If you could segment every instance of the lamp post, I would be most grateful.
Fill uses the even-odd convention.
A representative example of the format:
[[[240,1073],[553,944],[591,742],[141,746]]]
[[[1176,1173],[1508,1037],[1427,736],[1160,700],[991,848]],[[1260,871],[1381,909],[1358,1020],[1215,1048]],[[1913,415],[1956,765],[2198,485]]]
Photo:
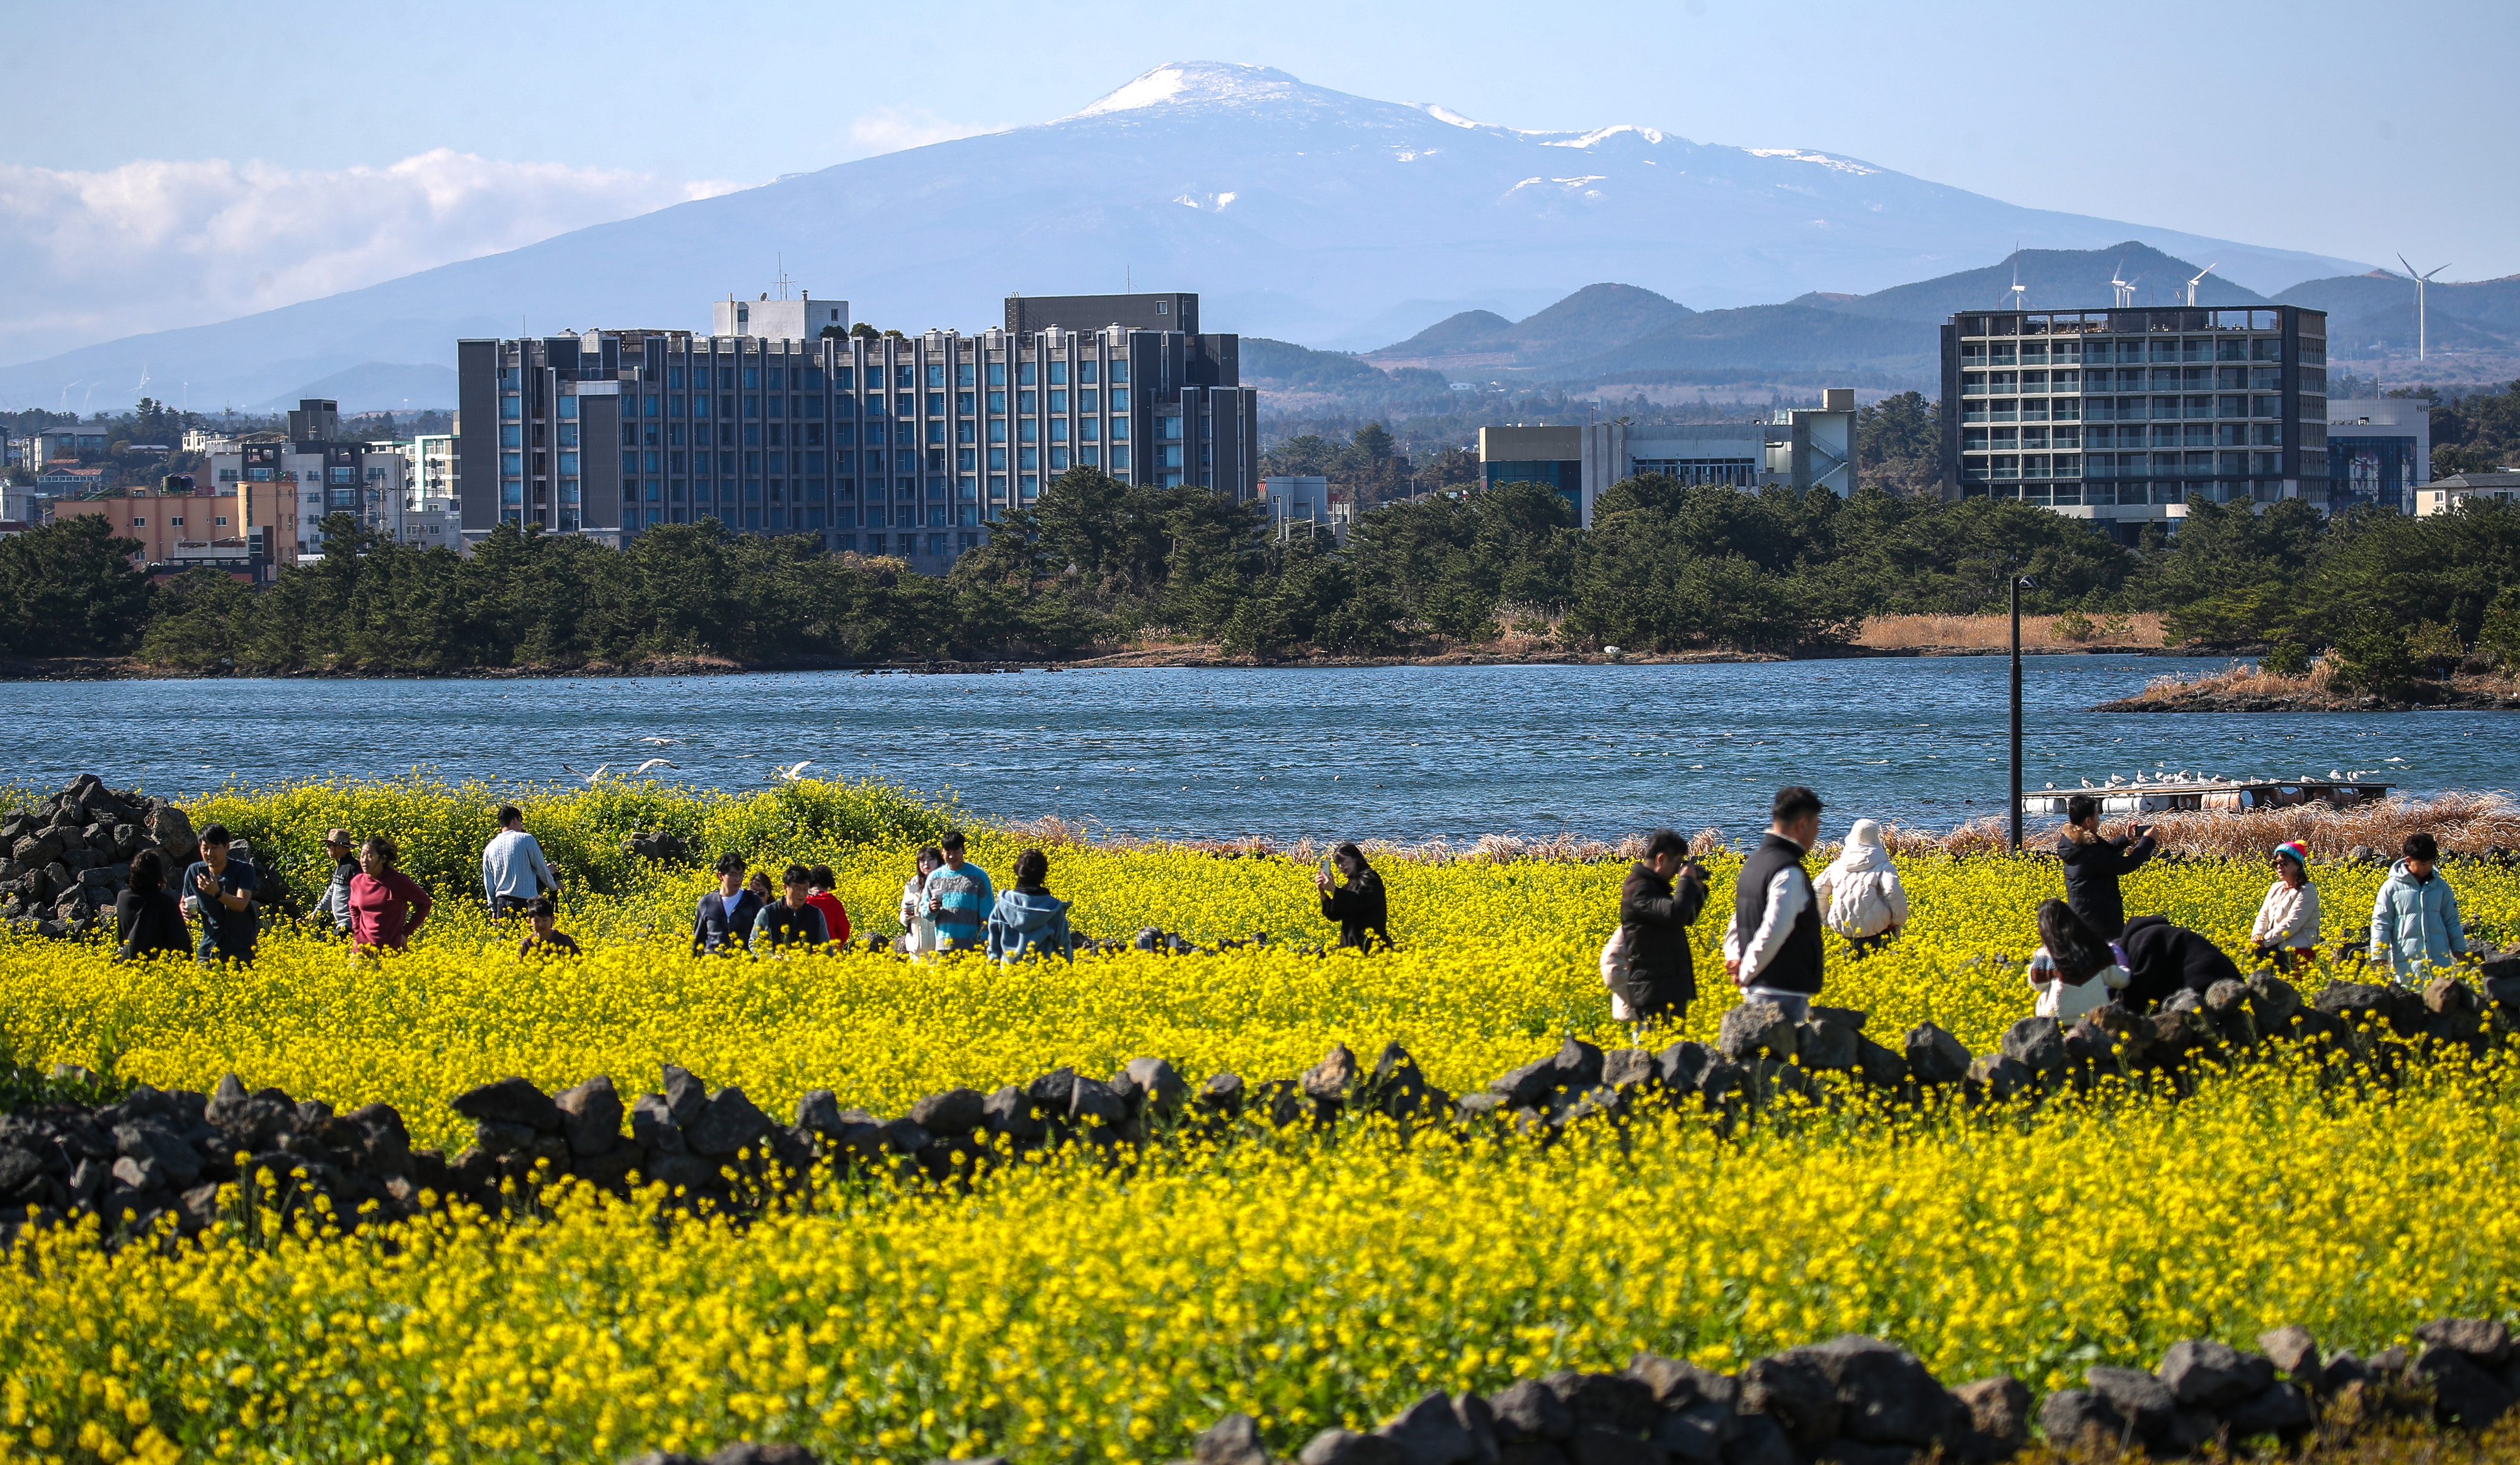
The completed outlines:
[[[2021,648],[2020,592],[2025,588],[2035,588],[2035,582],[2028,576],[2007,572],[2010,626],[2009,706],[2010,779],[2009,786],[2009,846],[2016,856],[2023,847],[2023,797],[2024,775],[2023,741],[2023,689]]]

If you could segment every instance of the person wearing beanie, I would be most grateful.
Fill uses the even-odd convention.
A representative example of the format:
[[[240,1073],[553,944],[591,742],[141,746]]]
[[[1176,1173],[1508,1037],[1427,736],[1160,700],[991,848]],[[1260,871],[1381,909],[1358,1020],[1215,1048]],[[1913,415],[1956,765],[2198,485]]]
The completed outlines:
[[[2318,890],[2307,881],[2308,848],[2301,841],[2288,841],[2273,847],[2272,858],[2278,878],[2269,889],[2254,919],[2251,938],[2258,960],[2272,963],[2278,972],[2288,972],[2312,959],[2319,940],[2320,909]]]
[[[2432,834],[2419,832],[2406,836],[2402,858],[2394,863],[2376,897],[2368,938],[2368,959],[2387,962],[2393,982],[2410,984],[2423,980],[2429,968],[2448,965],[2468,952],[2456,896],[2437,866],[2439,849]]]

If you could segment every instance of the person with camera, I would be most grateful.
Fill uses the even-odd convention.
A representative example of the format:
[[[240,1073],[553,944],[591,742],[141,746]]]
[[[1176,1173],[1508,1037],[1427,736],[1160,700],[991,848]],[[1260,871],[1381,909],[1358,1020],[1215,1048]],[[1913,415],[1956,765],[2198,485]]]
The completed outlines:
[[[201,920],[202,932],[196,955],[203,964],[226,959],[250,967],[255,958],[259,928],[256,900],[261,885],[259,874],[249,860],[231,856],[233,839],[225,825],[212,823],[199,834],[199,858],[188,866],[183,882],[183,902],[188,912]]]
[[[1688,932],[1702,910],[1708,892],[1706,872],[1689,854],[1687,840],[1672,829],[1660,828],[1646,836],[1643,859],[1633,865],[1620,890],[1620,924],[1612,943],[1616,950],[1604,952],[1604,974],[1614,996],[1614,1017],[1647,1028],[1683,1022],[1697,992]]]
[[[2146,864],[2158,847],[2149,826],[2130,823],[2127,836],[2105,840],[2099,833],[2100,801],[2089,794],[2077,794],[2068,799],[2068,825],[2059,838],[2056,853],[2064,868],[2068,905],[2100,939],[2115,939],[2126,929],[2126,918],[2118,880]]]

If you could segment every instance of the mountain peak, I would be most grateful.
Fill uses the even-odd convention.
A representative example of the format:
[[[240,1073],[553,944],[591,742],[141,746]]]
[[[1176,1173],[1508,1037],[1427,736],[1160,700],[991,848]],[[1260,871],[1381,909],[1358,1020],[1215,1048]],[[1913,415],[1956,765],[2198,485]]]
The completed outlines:
[[[1081,110],[1075,116],[1091,116],[1147,109],[1169,103],[1203,102],[1245,103],[1281,97],[1304,83],[1291,74],[1262,66],[1206,61],[1168,63],[1141,74]]]

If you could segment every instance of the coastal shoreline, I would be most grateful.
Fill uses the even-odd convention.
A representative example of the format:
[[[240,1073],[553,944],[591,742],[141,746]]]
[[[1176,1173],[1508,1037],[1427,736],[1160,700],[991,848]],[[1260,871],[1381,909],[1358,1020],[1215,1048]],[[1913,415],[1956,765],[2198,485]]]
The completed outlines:
[[[2234,667],[2191,679],[2163,677],[2134,696],[2095,706],[2093,711],[2115,713],[2288,713],[2320,712],[2520,711],[2520,680],[2496,674],[2464,672],[2446,680],[2409,682],[2398,697],[2385,697],[2341,686],[2321,666],[2307,674],[2289,676],[2254,667]]]
[[[1174,646],[1066,658],[857,662],[824,657],[757,664],[713,657],[671,658],[633,664],[593,662],[573,666],[471,667],[432,672],[327,668],[275,671],[179,668],[149,664],[132,658],[82,657],[0,661],[0,683],[32,682],[253,679],[358,680],[565,680],[591,678],[692,677],[825,672],[970,675],[1013,672],[1128,669],[1354,669],[1406,667],[1588,665],[1728,664],[1872,660],[2003,657],[2008,649],[1974,646],[1875,648],[1859,645],[1797,648],[1792,654],[1716,651],[1665,653],[1508,652],[1459,649],[1415,656],[1249,658],[1225,655],[1211,647]],[[2101,656],[2211,659],[2240,654],[2226,649],[2024,644],[2024,657]]]

